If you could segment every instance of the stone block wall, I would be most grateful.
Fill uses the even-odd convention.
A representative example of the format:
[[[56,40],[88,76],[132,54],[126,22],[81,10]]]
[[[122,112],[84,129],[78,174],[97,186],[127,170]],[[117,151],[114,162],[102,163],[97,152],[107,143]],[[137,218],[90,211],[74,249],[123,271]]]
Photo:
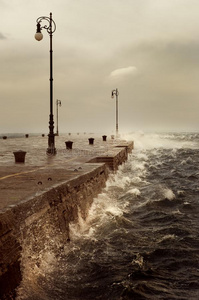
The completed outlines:
[[[115,171],[117,170],[119,165],[120,165],[127,160],[128,156],[128,151],[127,147],[123,146],[120,147],[124,148],[119,151],[118,152],[117,150],[115,154],[114,151],[105,156],[96,157],[88,162],[97,163],[104,163],[108,166],[111,171]]]
[[[60,248],[70,240],[69,223],[74,222],[78,219],[78,213],[85,219],[94,197],[97,196],[105,185],[108,175],[108,167],[104,164],[99,164],[90,171],[58,186],[32,199],[27,200],[1,214],[0,215],[0,255],[1,259],[0,268],[0,299],[14,299],[15,295],[14,289],[20,284],[22,275],[28,279],[31,274],[31,270],[43,262],[38,261],[38,253],[40,253],[41,260],[44,247],[54,253],[58,252]],[[22,267],[26,264],[26,268]],[[26,274],[22,274],[25,270]]]

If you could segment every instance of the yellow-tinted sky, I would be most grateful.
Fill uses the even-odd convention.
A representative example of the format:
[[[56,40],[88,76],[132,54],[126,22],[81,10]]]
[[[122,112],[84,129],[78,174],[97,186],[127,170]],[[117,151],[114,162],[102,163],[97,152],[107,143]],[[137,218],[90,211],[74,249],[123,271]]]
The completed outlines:
[[[125,132],[141,130],[146,131],[198,131],[199,125],[199,0],[193,0],[41,0],[0,0],[0,128],[0,133],[15,132],[48,132],[49,108],[50,104],[49,95],[49,36],[46,30],[43,30],[44,39],[39,42],[34,39],[36,28],[36,19],[41,16],[48,16],[51,11],[57,28],[53,36],[54,90],[54,113],[56,122],[55,105],[56,99],[61,99],[62,105],[59,109],[59,132],[95,132],[99,131],[108,132],[115,130],[115,100],[110,98],[112,89],[119,88],[119,130]]]

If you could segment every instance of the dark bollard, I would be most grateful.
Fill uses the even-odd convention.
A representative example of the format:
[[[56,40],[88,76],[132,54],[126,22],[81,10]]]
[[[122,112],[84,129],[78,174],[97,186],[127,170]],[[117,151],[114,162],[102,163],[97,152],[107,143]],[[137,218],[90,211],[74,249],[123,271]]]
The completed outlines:
[[[45,137],[45,134],[42,134],[42,137]]]
[[[3,136],[3,139],[7,139],[7,136]]]
[[[88,141],[89,139],[89,144],[92,145],[94,144],[94,138],[89,138]]]
[[[107,136],[105,135],[102,136],[104,142],[105,141],[106,141]]]
[[[28,138],[29,136],[29,134],[26,134],[25,137]]]
[[[73,142],[71,141],[67,141],[66,143],[65,141],[66,147],[66,149],[72,149],[72,146]]]
[[[14,152],[13,153],[15,157],[15,163],[24,163],[25,162],[25,158],[26,152],[21,150]]]

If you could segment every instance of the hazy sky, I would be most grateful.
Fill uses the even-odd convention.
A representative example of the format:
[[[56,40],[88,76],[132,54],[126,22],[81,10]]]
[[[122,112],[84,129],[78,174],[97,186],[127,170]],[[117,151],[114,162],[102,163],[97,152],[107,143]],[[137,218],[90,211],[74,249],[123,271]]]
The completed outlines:
[[[49,36],[46,30],[43,30],[44,39],[39,42],[34,39],[36,28],[36,19],[41,16],[48,16],[51,11],[57,28],[53,36],[54,88],[54,112],[56,121],[55,99],[62,100],[62,105],[59,109],[59,126],[60,132],[95,132],[99,131],[110,132],[115,130],[115,99],[110,98],[112,89],[119,88],[119,129],[123,132],[128,132],[140,130],[147,131],[197,131],[199,127],[199,0],[193,0],[38,0],[0,0],[0,119],[0,133],[13,132],[43,132],[48,133],[48,126],[50,105],[49,94]]]

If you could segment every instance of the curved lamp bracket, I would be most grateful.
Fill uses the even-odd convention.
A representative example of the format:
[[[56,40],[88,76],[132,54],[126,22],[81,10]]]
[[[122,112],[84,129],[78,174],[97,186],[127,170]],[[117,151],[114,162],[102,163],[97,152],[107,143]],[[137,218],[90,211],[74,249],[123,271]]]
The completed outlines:
[[[52,16],[51,18],[52,14],[50,14],[50,18],[45,16],[43,16],[39,17],[36,21],[38,25],[39,23],[40,27],[39,25],[40,30],[44,29],[42,28],[46,29],[49,34],[51,34],[55,32],[56,28],[56,24],[52,18]],[[48,23],[47,25],[41,26],[41,23],[43,21],[47,21]]]

